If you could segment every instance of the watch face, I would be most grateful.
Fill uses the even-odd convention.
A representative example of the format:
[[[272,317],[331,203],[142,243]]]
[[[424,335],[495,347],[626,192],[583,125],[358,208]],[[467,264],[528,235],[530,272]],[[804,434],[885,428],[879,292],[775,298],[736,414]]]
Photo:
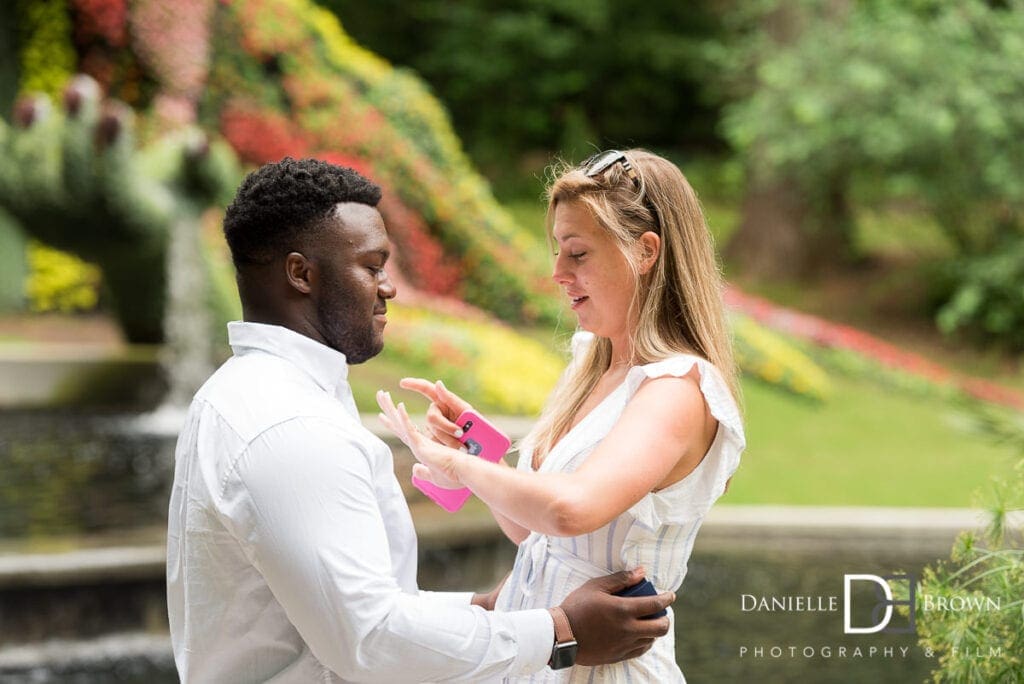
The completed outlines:
[[[575,640],[554,645],[552,653],[551,664],[551,669],[556,670],[574,666],[579,646]]]

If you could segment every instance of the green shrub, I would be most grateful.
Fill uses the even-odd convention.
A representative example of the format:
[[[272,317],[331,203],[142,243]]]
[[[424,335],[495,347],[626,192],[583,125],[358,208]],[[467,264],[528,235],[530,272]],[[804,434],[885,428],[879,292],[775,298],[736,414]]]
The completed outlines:
[[[938,655],[938,666],[932,675],[935,682],[962,682],[970,684],[1007,683],[1024,681],[1024,545],[1024,527],[1007,516],[1010,512],[1024,512],[1024,417],[990,408],[975,407],[975,416],[980,433],[1007,444],[1016,452],[1012,467],[1008,468],[1007,477],[996,482],[990,501],[990,525],[983,536],[965,532],[959,536],[949,559],[925,569],[917,595],[928,594],[948,600],[955,598],[998,602],[998,609],[981,611],[923,610],[920,598],[916,618],[920,644]],[[979,653],[989,657],[965,657],[965,653]]]
[[[1002,246],[988,253],[959,257],[945,265],[945,280],[952,285],[947,302],[940,308],[937,318],[940,329],[947,333],[960,331],[979,341],[998,344],[1015,353],[1024,352],[1024,235],[1006,239]]]

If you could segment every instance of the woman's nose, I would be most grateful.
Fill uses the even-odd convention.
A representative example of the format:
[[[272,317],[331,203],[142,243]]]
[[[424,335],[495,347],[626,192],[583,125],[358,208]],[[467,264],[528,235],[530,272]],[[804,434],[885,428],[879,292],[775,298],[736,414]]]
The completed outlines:
[[[556,284],[563,285],[568,284],[571,280],[571,273],[562,257],[559,254],[556,258],[552,274],[552,278]]]

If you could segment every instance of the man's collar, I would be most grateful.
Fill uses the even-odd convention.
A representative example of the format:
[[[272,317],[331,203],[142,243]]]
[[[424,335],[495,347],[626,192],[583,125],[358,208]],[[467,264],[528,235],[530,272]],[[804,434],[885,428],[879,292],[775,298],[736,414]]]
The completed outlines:
[[[332,395],[337,396],[338,385],[347,382],[348,366],[344,354],[306,336],[287,328],[277,325],[240,321],[228,322],[228,334],[229,342],[235,355],[240,356],[251,350],[260,350],[288,360],[310,375],[316,383]]]

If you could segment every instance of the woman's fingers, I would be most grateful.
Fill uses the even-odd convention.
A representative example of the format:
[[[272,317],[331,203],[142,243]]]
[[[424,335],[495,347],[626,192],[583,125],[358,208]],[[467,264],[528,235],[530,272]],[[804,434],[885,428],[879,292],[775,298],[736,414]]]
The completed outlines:
[[[461,413],[472,408],[468,402],[448,389],[440,379],[434,385],[434,391],[437,397],[436,402],[451,410],[453,418],[457,418]]]
[[[379,389],[376,396],[378,404],[382,411],[381,418],[385,425],[393,432],[408,446],[412,447],[412,441],[414,429],[406,413],[404,420],[398,409],[395,405],[389,393]]]
[[[396,428],[389,418],[385,413],[382,412],[377,414],[379,419],[385,427],[394,433],[398,432]]]
[[[458,448],[462,445],[457,439],[463,435],[462,429],[455,423],[448,419],[436,404],[431,404],[426,413],[426,418],[429,429],[437,441],[452,448]]]
[[[407,413],[404,403],[395,405],[392,398],[388,392],[378,391],[376,399],[382,411],[381,421],[398,436],[410,449],[417,460],[434,468],[434,480],[438,481],[438,475],[449,483],[443,484],[439,482],[439,486],[458,487],[459,483],[444,473],[452,467],[452,453],[445,445],[429,440],[420,432]]]
[[[462,484],[447,477],[439,471],[421,463],[413,464],[412,475],[419,479],[427,481],[439,487],[449,489],[459,489],[463,487]]]
[[[416,391],[437,405],[447,419],[453,421],[463,412],[472,408],[470,404],[447,388],[440,379],[433,383],[421,378],[403,378],[399,384],[402,388]]]
[[[421,378],[403,378],[399,383],[402,388],[417,392],[429,400],[431,404],[427,412],[427,417],[433,431],[439,430],[445,433],[454,435],[458,431],[461,436],[460,428],[451,420],[459,414],[452,413],[452,409],[443,401],[438,390],[438,385],[443,386],[441,382],[433,383]]]
[[[400,402],[395,408],[392,413],[393,419],[399,423],[409,440],[407,443],[414,451],[418,455],[418,451],[416,448],[419,444],[419,440],[423,437],[416,426],[412,421],[407,412],[405,407],[404,402]]]
[[[398,423],[394,420],[395,416],[395,407],[392,399],[389,393],[382,390],[378,390],[376,397],[377,402],[384,416],[390,419],[391,424],[387,426],[394,431],[399,428]]]
[[[417,478],[431,483],[436,484],[434,480],[433,473],[429,467],[421,463],[418,462],[413,464],[412,469],[412,475]]]
[[[437,402],[435,384],[422,378],[414,378],[408,377],[400,380],[399,386],[405,389],[414,391],[419,393],[432,402]]]
[[[457,439],[462,436],[462,429],[454,421],[462,412],[468,404],[449,391],[440,380],[434,383],[421,378],[403,378],[400,382],[400,387],[417,392],[431,401],[426,414],[428,428],[435,441],[452,448],[458,448],[461,444]]]

